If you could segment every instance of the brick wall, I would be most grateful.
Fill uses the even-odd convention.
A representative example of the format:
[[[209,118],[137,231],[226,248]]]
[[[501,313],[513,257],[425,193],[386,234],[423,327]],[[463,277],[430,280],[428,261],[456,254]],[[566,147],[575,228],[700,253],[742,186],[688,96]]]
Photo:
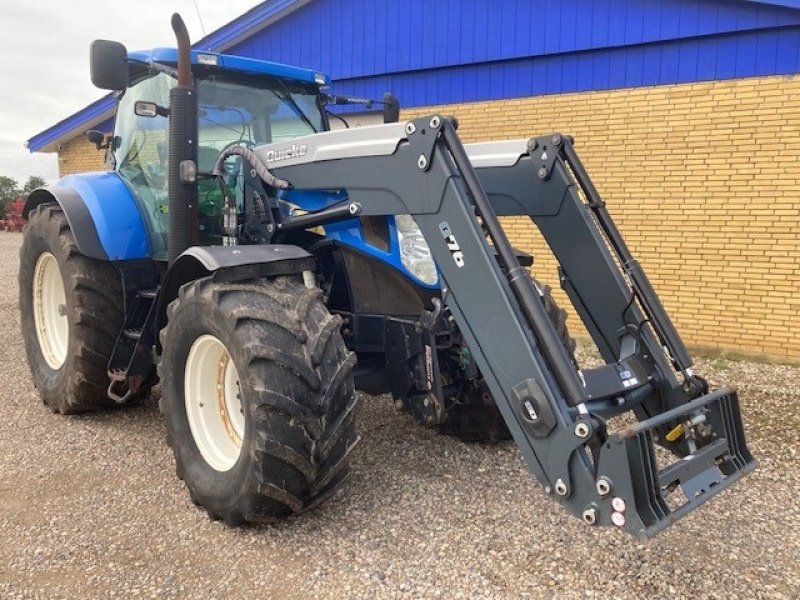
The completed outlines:
[[[404,111],[403,118],[436,112],[459,116],[461,137],[465,141],[528,137],[557,131],[574,134],[578,151],[630,246],[646,270],[685,340],[695,347],[800,358],[800,90],[800,77],[772,77],[574,94],[422,108]],[[558,288],[554,260],[528,219],[510,219],[505,222],[514,244],[536,255],[535,275]],[[65,145],[60,154],[61,174],[103,169],[103,155],[81,136]],[[573,331],[584,333],[574,314],[569,321]],[[558,289],[560,303],[570,305]]]
[[[460,121],[459,134],[465,142],[527,137],[558,131],[575,135],[577,150],[630,246],[643,265],[685,341],[695,347],[797,358],[800,353],[800,77],[771,77],[575,94],[422,108],[404,111],[404,118],[435,112],[456,115]],[[504,223],[514,244],[536,255],[535,275],[557,288],[556,263],[528,219],[514,218]],[[582,327],[573,313],[569,327],[582,334]],[[571,306],[559,290],[560,303]]]
[[[77,173],[93,171],[101,171],[106,170],[105,161],[105,150],[98,151],[93,144],[86,139],[84,135],[80,135],[63,144],[58,154],[58,158],[59,172],[61,176]]]

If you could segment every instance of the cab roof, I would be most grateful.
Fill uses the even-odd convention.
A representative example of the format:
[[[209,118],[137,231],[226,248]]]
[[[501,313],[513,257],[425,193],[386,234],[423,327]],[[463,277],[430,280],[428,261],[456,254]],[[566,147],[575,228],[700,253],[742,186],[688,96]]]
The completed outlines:
[[[212,52],[208,51],[191,50],[191,64],[216,67],[223,70],[255,75],[268,75],[323,86],[330,85],[330,79],[327,75],[311,70],[274,62]],[[128,60],[147,64],[152,62],[174,66],[177,62],[178,51],[174,48],[156,48],[151,50],[128,52]]]

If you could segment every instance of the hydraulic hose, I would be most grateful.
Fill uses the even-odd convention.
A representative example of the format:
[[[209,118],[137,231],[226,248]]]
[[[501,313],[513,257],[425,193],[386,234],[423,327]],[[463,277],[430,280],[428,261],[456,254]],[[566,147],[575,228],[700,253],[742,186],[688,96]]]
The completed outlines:
[[[228,157],[235,155],[241,156],[246,161],[253,167],[260,178],[268,185],[277,189],[292,189],[292,185],[287,181],[279,178],[271,173],[262,159],[252,150],[244,146],[239,145],[228,148],[221,152],[214,167],[212,174],[217,177],[221,177],[224,175],[223,164]]]

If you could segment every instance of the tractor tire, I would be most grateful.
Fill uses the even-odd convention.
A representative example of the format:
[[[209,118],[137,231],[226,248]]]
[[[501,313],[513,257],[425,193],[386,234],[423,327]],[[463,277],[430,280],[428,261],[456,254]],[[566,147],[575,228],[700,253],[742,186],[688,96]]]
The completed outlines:
[[[106,395],[109,384],[107,366],[124,320],[123,308],[124,304],[120,275],[111,263],[87,258],[78,251],[72,232],[60,207],[53,203],[44,203],[31,211],[20,251],[19,292],[22,336],[33,381],[44,403],[55,413],[71,414],[119,406]]]
[[[346,349],[340,333],[341,317],[331,315],[323,304],[321,290],[306,288],[298,276],[236,283],[219,283],[208,277],[186,284],[168,308],[168,321],[160,336],[163,352],[158,368],[161,379],[161,410],[166,416],[167,442],[175,456],[177,476],[185,482],[193,502],[205,509],[211,518],[232,525],[271,521],[307,510],[332,493],[347,477],[349,454],[359,439],[355,427],[356,397],[352,372],[357,357]]]
[[[448,410],[446,421],[439,426],[441,432],[459,438],[463,441],[470,442],[496,443],[510,439],[511,435],[500,411],[482,379],[479,384],[471,386],[472,390],[463,394],[480,395],[479,400],[468,396]],[[576,342],[570,335],[566,325],[567,315],[566,311],[558,305],[553,297],[550,286],[539,283],[535,278],[531,277],[535,287],[539,292],[546,311],[569,357],[575,362]]]

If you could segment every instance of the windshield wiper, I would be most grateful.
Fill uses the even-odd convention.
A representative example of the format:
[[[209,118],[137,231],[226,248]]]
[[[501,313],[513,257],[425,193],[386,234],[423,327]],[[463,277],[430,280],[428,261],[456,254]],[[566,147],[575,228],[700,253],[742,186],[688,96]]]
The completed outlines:
[[[291,93],[281,79],[276,79],[281,89],[282,93],[275,92],[281,100],[286,101],[293,110],[312,130],[315,134],[319,132],[310,119],[297,102],[292,96]]]

